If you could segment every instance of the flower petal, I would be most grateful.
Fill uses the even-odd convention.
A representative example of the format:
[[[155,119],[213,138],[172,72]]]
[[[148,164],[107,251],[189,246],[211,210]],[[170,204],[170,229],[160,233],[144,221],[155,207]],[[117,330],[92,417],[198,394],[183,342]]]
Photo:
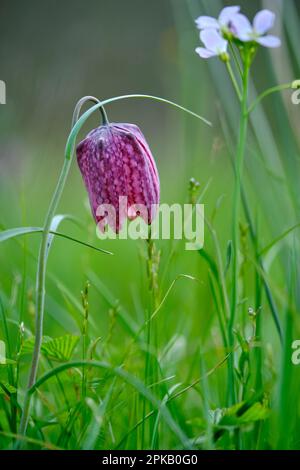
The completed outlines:
[[[202,58],[207,59],[213,57],[217,55],[217,53],[210,51],[207,49],[201,47],[197,47],[195,50],[198,55]]]
[[[228,26],[232,19],[232,17],[240,11],[240,6],[231,6],[223,8],[219,16],[219,22],[221,26]]]
[[[227,42],[216,30],[212,29],[206,29],[202,31],[201,30],[200,37],[201,41],[203,42],[206,48],[210,51],[215,52],[213,53],[218,54],[221,52],[225,52],[227,49]]]
[[[259,34],[260,35],[262,35],[269,31],[273,26],[275,21],[275,14],[269,10],[265,9],[257,13],[254,19],[254,24],[253,22],[255,32]]]
[[[214,18],[209,16],[199,16],[195,21],[196,24],[198,29],[202,30],[203,29],[212,28],[219,29],[219,25],[218,21]]]
[[[231,20],[231,29],[234,35],[238,37],[241,41],[247,41],[251,40],[251,36],[253,32],[253,30],[250,22],[246,16],[242,14],[238,13],[238,14],[234,15]]]
[[[156,165],[144,136],[137,126],[125,123],[111,123],[99,127],[90,133],[77,147],[77,161],[87,189],[94,218],[100,229],[104,230],[106,224],[110,225],[113,230],[118,233],[121,229],[124,221],[128,215],[128,208],[135,204],[145,208],[143,215],[147,223],[151,223],[155,214],[154,208],[159,202],[159,179]],[[133,213],[129,212],[131,218]]]
[[[280,47],[281,45],[281,41],[278,37],[270,35],[266,35],[268,36],[263,36],[259,38],[256,39],[256,42],[260,44],[265,47],[274,48]]]

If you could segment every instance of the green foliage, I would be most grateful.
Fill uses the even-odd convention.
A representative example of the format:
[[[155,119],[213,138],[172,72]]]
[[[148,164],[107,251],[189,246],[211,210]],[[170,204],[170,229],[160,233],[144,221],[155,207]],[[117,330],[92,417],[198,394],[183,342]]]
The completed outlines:
[[[268,418],[270,414],[270,409],[268,406],[267,402],[256,402],[252,403],[242,402],[233,406],[222,411],[222,416],[218,424],[221,427],[240,427],[240,426],[264,420]]]
[[[60,362],[65,362],[70,360],[74,351],[74,350],[78,343],[80,338],[78,336],[68,335],[70,334],[55,338],[51,338],[44,335],[41,348],[41,351],[48,359]],[[23,355],[32,354],[34,347],[34,337],[30,337],[24,341],[22,346],[21,353]]]

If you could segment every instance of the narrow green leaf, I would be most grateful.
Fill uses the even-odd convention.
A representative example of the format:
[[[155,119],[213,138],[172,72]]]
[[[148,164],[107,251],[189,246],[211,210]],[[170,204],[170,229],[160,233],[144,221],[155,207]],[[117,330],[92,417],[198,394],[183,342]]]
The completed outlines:
[[[43,232],[43,228],[39,227],[20,227],[16,228],[7,230],[0,232],[0,242],[2,242],[15,237],[32,233],[39,233]],[[62,233],[58,232],[54,230],[50,230],[50,234],[55,235],[85,246],[99,252],[112,255],[113,253],[82,241],[78,239]],[[52,240],[50,240],[50,245],[48,244],[49,248],[50,247]],[[63,216],[55,216],[58,217],[65,217]],[[57,221],[54,222],[57,223]]]
[[[279,236],[277,237],[260,251],[260,256],[264,254],[270,250],[273,246],[282,240],[293,231],[298,228],[300,227],[300,223],[298,223],[284,232]]]
[[[17,227],[19,228],[15,228],[6,230],[0,232],[0,242],[2,242],[15,237],[31,233],[40,232],[44,230],[40,227]]]
[[[211,256],[205,249],[200,249],[202,250],[198,250],[198,252],[203,259],[207,262],[210,267],[212,272],[217,280],[219,276],[217,266],[215,262]]]
[[[0,341],[0,363],[1,365],[5,365],[6,363],[6,349],[5,342],[1,340]]]
[[[11,385],[7,382],[0,382],[0,394],[4,394],[10,396],[8,395],[13,394],[17,392],[17,389],[13,386]]]
[[[95,246],[70,236],[62,233],[60,232],[52,231],[51,229],[50,233],[55,235],[66,239],[72,241],[99,252],[106,254],[113,255],[113,253],[109,251],[96,247]]]

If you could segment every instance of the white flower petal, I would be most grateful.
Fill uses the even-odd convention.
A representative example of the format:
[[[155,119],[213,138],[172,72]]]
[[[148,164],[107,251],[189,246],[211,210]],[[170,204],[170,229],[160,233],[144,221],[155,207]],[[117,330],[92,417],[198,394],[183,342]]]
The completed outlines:
[[[203,29],[212,28],[219,29],[219,25],[218,21],[214,18],[209,16],[199,16],[195,21],[196,24],[198,29],[202,30]]]
[[[259,34],[260,35],[262,35],[269,31],[273,26],[275,21],[275,14],[269,10],[265,9],[257,13],[254,19],[254,24],[253,22],[255,32]]]
[[[200,38],[203,43],[207,49],[213,52],[217,53],[220,51],[225,52],[227,49],[227,42],[216,30],[212,29],[204,29],[200,34]]]
[[[281,45],[281,41],[278,37],[270,35],[266,35],[268,36],[263,36],[259,38],[256,39],[256,42],[260,44],[265,47],[274,48],[280,47]]]
[[[246,16],[242,14],[238,13],[239,14],[234,15],[231,21],[231,29],[233,34],[243,41],[247,41],[251,40],[251,36],[253,32],[253,30],[250,22]]]
[[[197,47],[195,50],[198,55],[202,58],[207,59],[213,57],[217,55],[217,53],[210,51],[207,49],[201,47]]]
[[[221,26],[228,26],[228,25],[231,21],[232,17],[240,11],[240,7],[238,6],[231,6],[223,8],[219,16],[219,22]]]

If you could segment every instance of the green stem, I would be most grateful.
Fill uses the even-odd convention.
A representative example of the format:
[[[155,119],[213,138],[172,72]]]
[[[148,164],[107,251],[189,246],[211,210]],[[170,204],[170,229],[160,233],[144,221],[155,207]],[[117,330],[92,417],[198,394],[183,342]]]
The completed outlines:
[[[226,65],[227,69],[228,72],[232,82],[235,90],[239,99],[240,103],[242,100],[242,95],[238,84],[233,71],[230,62],[228,61],[230,60],[226,61]]]
[[[71,160],[65,159],[58,183],[56,188],[46,216],[39,253],[38,262],[37,278],[36,297],[36,308],[35,331],[35,342],[32,362],[23,408],[23,413],[21,419],[19,431],[19,435],[25,435],[29,418],[30,406],[30,396],[28,393],[28,389],[30,389],[35,382],[37,373],[41,346],[43,331],[43,321],[45,297],[46,260],[46,256],[48,241],[48,237],[50,232],[51,222],[58,204],[71,164]]]
[[[262,276],[262,280],[267,298],[275,325],[280,338],[281,345],[283,341],[283,336],[281,324],[277,307],[276,305],[271,291],[265,276]],[[254,246],[255,250],[257,249],[256,242],[256,234],[253,223],[245,192],[242,187],[241,198],[242,196],[242,202],[246,218],[249,225],[251,238],[252,242]],[[268,247],[260,252],[260,253],[256,251],[256,255],[257,262],[263,273],[265,271],[262,259],[262,255]],[[248,117],[258,102],[264,97],[270,94],[265,92],[260,95],[260,100],[257,99],[255,103],[248,109]],[[288,88],[287,84],[279,85],[280,89],[284,89]],[[273,90],[272,92],[278,91],[277,87],[274,87],[267,91]]]
[[[246,60],[246,62],[243,74],[243,91],[241,103],[240,125],[239,136],[236,159],[235,162],[235,182],[233,206],[233,232],[232,236],[233,248],[232,260],[233,264],[232,281],[232,295],[231,310],[228,325],[228,335],[230,352],[234,347],[234,335],[233,330],[236,314],[238,299],[238,262],[239,240],[239,224],[241,193],[241,187],[247,131],[248,121],[248,91],[249,71],[250,65]],[[229,374],[229,379],[228,383],[229,389],[229,405],[235,404],[236,396],[234,382],[234,355],[231,354],[228,360]]]
[[[248,113],[248,114],[252,114],[251,113],[262,100],[266,97],[276,92],[282,91],[286,89],[290,89],[292,88],[292,84],[290,83],[285,83],[287,84],[283,84],[276,86],[275,86],[266,90],[258,96],[249,108]]]
[[[229,41],[230,49],[232,53],[233,58],[236,65],[236,67],[239,73],[240,77],[242,77],[243,73],[240,61],[235,49],[234,45],[233,45],[232,41]]]
[[[85,96],[78,101],[74,109],[71,128],[72,129],[78,120],[79,118],[82,107],[85,103],[89,101],[94,103],[96,104],[100,104],[100,112],[102,119],[102,123],[103,125],[107,125],[109,123],[107,115],[105,110],[103,106],[97,98],[93,96]]]
[[[72,161],[66,154],[60,176],[56,187],[46,216],[38,258],[36,294],[36,306],[35,329],[35,342],[31,367],[28,383],[23,406],[23,411],[20,423],[19,434],[25,436],[29,418],[31,401],[31,397],[27,391],[34,385],[36,379],[43,333],[43,325],[45,298],[45,286],[48,242],[51,228],[51,223],[62,194]],[[72,128],[78,119],[81,108],[86,101],[91,101],[101,103],[96,98],[88,96],[79,100],[74,111],[72,123]],[[104,118],[106,119],[105,111],[101,107]],[[74,147],[73,144],[72,153]]]

